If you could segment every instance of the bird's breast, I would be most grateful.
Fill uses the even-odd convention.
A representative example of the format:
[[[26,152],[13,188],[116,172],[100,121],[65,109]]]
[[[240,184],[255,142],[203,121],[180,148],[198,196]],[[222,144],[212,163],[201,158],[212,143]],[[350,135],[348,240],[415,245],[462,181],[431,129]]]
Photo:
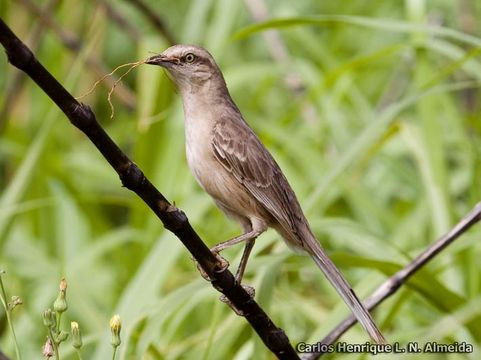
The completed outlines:
[[[215,157],[212,144],[212,127],[199,125],[206,119],[191,119],[186,122],[186,156],[189,167],[192,173],[202,188],[219,203],[223,204],[225,208],[229,208],[233,212],[247,217],[256,207],[255,200],[246,190],[222,165]]]
[[[217,204],[222,204],[221,209],[230,215],[235,214],[241,217],[250,218],[267,218],[269,216],[258,202],[236,178],[215,157],[213,145],[213,131],[215,126],[223,112],[216,104],[210,103],[208,107],[205,102],[199,102],[199,99],[191,99],[187,102],[185,97],[184,100],[186,155],[187,161],[192,173],[200,185],[210,196],[214,198]]]
[[[209,119],[205,119],[202,115],[194,117],[186,117],[185,126],[186,156],[189,167],[197,180],[203,188],[207,190],[207,186],[211,179],[210,178],[209,173],[213,170],[212,167],[216,165],[214,162],[212,145],[211,132],[212,127],[209,123]]]

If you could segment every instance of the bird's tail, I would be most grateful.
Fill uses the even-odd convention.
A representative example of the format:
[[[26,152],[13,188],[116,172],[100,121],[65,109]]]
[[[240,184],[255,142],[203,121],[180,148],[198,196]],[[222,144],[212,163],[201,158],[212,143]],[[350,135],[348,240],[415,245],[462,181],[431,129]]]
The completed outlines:
[[[378,343],[386,343],[386,340],[375,323],[372,317],[366,308],[362,304],[352,288],[334,264],[327,255],[313,235],[304,245],[307,245],[311,251],[309,251],[310,255],[329,281],[334,287],[343,299],[359,322],[368,333],[372,340]]]

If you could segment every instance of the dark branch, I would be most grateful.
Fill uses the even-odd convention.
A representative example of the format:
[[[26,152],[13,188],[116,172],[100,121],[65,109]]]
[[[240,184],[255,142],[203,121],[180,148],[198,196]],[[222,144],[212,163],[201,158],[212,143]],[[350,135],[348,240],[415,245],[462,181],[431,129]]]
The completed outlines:
[[[98,123],[92,110],[87,106],[78,102],[40,63],[29,49],[0,18],[0,41],[6,50],[9,62],[26,73],[55,103],[66,115],[73,125],[86,134],[118,174],[123,185],[137,194],[152,210],[162,222],[166,228],[174,233],[181,241],[212,280],[212,285],[226,296],[236,309],[240,310],[269,349],[280,359],[299,359],[283,330],[277,327],[244,288],[235,282],[233,274],[227,269],[222,266],[192,228],[185,214],[167,201],[167,200],[144,175],[140,169],[123,153]]]
[[[468,230],[475,224],[481,221],[481,201],[461,220],[446,234],[439,239],[420,254],[410,263],[392,276],[377,288],[372,295],[368,298],[364,304],[368,310],[372,310],[385,300],[395,293],[403,284],[426,264],[461,235]],[[335,341],[358,321],[352,316],[350,316],[343,321],[323,339],[319,343],[326,344],[331,344]],[[312,353],[302,357],[303,360],[312,360],[317,359],[323,354],[319,353]]]

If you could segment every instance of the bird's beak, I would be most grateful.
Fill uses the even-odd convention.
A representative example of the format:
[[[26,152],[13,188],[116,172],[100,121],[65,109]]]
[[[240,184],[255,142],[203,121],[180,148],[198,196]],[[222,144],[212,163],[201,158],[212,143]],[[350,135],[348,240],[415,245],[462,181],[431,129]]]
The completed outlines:
[[[164,67],[170,67],[168,66],[179,62],[177,58],[173,58],[165,56],[166,55],[158,54],[160,55],[155,55],[149,58],[144,62],[147,64],[158,65]]]

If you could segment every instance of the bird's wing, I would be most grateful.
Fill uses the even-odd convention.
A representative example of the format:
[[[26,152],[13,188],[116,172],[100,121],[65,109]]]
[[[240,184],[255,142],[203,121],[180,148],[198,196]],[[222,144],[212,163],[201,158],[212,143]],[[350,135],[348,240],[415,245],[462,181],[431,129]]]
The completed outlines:
[[[213,136],[213,148],[216,159],[262,204],[279,223],[287,234],[296,238],[292,239],[286,238],[292,245],[303,248],[308,251],[329,280],[340,294],[353,313],[368,332],[373,340],[379,343],[384,343],[385,339],[377,327],[371,316],[361,303],[343,276],[325,253],[315,237],[310,231],[301,233],[303,224],[308,230],[308,226],[296,197],[279,167],[273,158],[250,128],[244,122],[234,121],[224,118],[215,125]]]
[[[270,154],[255,134],[244,121],[233,121],[226,116],[215,125],[213,133],[213,149],[215,157],[223,166],[229,172],[260,202],[288,233],[297,235],[297,224],[305,220],[300,206],[294,193],[278,165]],[[301,241],[301,237],[295,236]]]

